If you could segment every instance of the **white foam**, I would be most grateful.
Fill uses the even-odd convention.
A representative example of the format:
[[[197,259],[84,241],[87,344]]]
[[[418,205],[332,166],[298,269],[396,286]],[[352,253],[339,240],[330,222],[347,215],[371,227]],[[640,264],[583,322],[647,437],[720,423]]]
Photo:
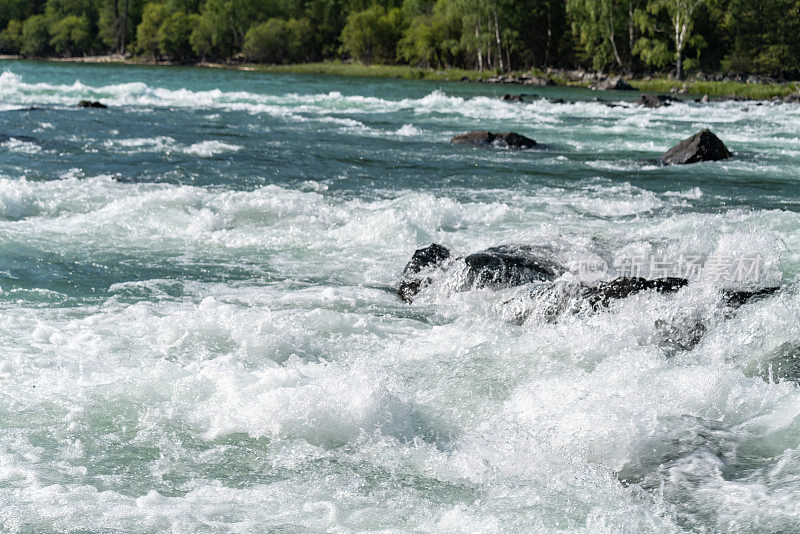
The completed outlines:
[[[230,152],[236,152],[242,149],[242,146],[214,140],[210,140],[193,144],[185,148],[184,152],[188,154],[197,155],[203,157],[209,157]]]

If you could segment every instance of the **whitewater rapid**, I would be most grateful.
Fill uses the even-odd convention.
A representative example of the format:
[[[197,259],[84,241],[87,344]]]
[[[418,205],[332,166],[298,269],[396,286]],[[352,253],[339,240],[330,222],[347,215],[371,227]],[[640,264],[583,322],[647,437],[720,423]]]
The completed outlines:
[[[800,298],[800,191],[796,169],[800,156],[800,106],[755,103],[677,104],[667,108],[607,107],[585,92],[555,89],[552,96],[573,96],[573,103],[507,103],[470,86],[331,78],[0,62],[0,529],[14,531],[610,532],[794,532],[800,521]],[[759,255],[763,260],[762,284],[784,286],[775,296],[745,306],[726,319],[713,304],[721,283],[702,279],[673,295],[640,293],[592,316],[565,316],[556,321],[511,322],[506,304],[519,290],[430,291],[408,306],[394,292],[412,251],[435,241],[462,255],[506,242],[545,246],[564,264],[591,253]],[[656,155],[701,126],[711,126],[737,155],[733,160],[684,168],[657,168]],[[529,153],[451,148],[450,135],[480,127],[529,133],[546,147]],[[692,351],[666,351],[654,341],[657,320],[702,317],[709,329]],[[103,101],[109,110],[76,110],[73,104],[84,97]]]

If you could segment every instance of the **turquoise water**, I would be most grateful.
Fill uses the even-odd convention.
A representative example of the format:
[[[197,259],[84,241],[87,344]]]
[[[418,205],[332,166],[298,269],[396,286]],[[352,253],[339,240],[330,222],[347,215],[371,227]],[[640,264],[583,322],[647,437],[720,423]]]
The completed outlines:
[[[593,101],[597,93],[578,89],[505,87],[174,68],[127,67],[0,61],[0,529],[14,531],[202,531],[667,532],[690,531],[795,532],[800,528],[800,370],[800,306],[796,284],[800,268],[800,106],[766,103],[680,104],[653,110],[630,106],[636,94],[604,94],[617,108]],[[758,255],[763,261],[760,284],[785,286],[775,297],[747,305],[726,320],[714,302],[722,280],[698,280],[674,296],[641,294],[617,303],[605,313],[515,324],[507,307],[515,289],[456,292],[446,286],[423,294],[408,306],[392,292],[411,253],[433,241],[463,254],[506,242],[546,246],[566,265],[583,254]],[[703,127],[710,127],[736,155],[730,161],[666,168],[655,165],[661,152]],[[450,146],[450,136],[474,129],[518,131],[542,145],[525,153]],[[707,334],[692,351],[669,352],[654,341],[658,319],[702,318]],[[502,103],[503,92],[524,92],[569,102]],[[101,100],[109,110],[74,108],[80,99]]]

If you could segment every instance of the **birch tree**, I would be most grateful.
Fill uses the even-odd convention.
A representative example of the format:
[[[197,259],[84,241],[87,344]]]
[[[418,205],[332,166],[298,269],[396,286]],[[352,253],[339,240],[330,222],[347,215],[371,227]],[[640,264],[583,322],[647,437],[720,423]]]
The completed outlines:
[[[706,0],[654,0],[648,6],[648,11],[655,15],[666,11],[671,24],[670,33],[673,42],[674,52],[674,59],[676,67],[676,78],[680,80],[683,76],[684,57],[687,45],[691,39],[697,10]]]

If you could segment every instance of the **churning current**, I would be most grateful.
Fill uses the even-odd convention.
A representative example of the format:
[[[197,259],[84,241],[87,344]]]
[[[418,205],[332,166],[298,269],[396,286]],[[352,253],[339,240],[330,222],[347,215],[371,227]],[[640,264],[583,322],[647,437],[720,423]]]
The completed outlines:
[[[536,88],[527,102],[502,102],[503,89],[470,84],[284,75],[215,70],[56,64],[4,60],[0,65],[0,530],[110,532],[402,532],[796,532],[800,527],[800,105],[752,102],[678,103],[654,110],[633,105],[628,94],[605,95],[616,107],[592,100],[596,94],[580,89]],[[405,266],[416,249],[439,243],[456,259],[498,245],[523,245],[570,269],[557,282],[568,285],[587,257],[608,277],[634,265],[653,270],[694,258],[751,262],[739,276],[696,276],[675,292],[642,291],[587,313],[537,298],[538,285],[466,287],[456,262],[406,304],[396,293]],[[704,127],[712,129],[735,155],[732,159],[673,167],[658,166],[662,152]],[[514,131],[537,140],[537,147],[523,151],[450,145],[451,136],[473,130]],[[719,295],[750,286],[780,289],[731,309]],[[109,109],[76,108],[82,99],[102,101]]]

